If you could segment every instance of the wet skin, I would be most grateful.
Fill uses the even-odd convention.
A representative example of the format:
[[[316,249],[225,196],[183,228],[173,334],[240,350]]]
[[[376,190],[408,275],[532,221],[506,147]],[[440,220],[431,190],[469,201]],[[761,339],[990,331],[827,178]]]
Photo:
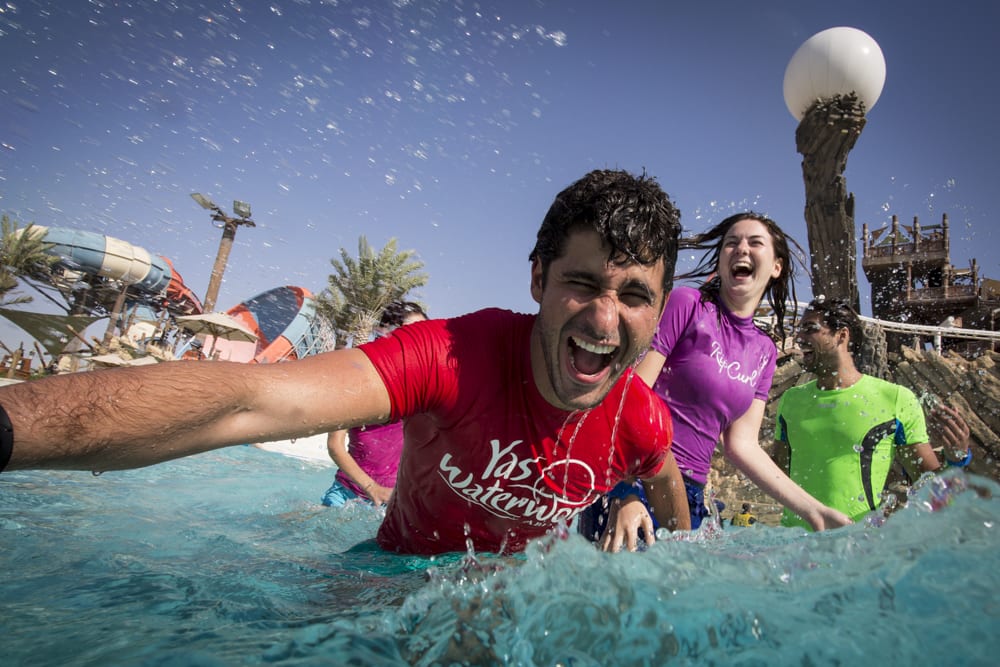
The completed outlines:
[[[821,316],[817,313],[806,313],[796,329],[795,340],[800,348],[802,355],[802,367],[810,373],[825,375],[833,373],[838,367],[837,346],[841,342],[837,333],[824,324]]]
[[[543,285],[542,268],[537,260],[532,266],[531,293],[540,306],[532,334],[531,354],[533,375],[539,390],[549,403],[564,410],[585,409],[599,404],[624,372],[650,344],[665,302],[663,283],[664,268],[662,259],[650,267],[632,263],[617,265],[608,261],[609,250],[596,232],[588,230],[575,232],[568,240],[563,255],[551,263]]]

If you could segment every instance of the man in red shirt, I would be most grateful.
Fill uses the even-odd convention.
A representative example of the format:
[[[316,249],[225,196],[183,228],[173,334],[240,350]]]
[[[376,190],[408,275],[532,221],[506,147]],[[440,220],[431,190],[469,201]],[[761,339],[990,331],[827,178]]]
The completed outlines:
[[[505,553],[522,549],[527,541],[568,520],[624,478],[646,480],[655,514],[670,528],[686,528],[685,490],[670,448],[672,431],[669,412],[630,368],[648,347],[671,284],[680,229],[678,210],[652,178],[607,170],[592,172],[560,193],[543,221],[531,256],[531,295],[540,305],[536,317],[492,309],[452,319],[416,323],[372,343],[280,364],[250,365],[223,362],[172,364],[61,376],[0,388],[0,467],[108,470],[143,466],[232,444],[293,438],[358,425],[404,419],[404,447],[395,489],[377,538],[383,549],[424,554],[473,549]]]

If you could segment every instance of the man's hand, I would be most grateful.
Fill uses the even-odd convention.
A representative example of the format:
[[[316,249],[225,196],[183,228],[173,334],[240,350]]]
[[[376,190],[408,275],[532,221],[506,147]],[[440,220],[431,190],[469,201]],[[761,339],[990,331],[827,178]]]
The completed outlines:
[[[943,446],[943,452],[946,460],[961,461],[965,458],[969,449],[970,430],[968,425],[958,410],[944,403],[939,403],[930,413],[929,428],[933,445]]]
[[[629,496],[624,499],[615,499],[611,501],[607,525],[600,541],[601,549],[608,552],[616,552],[621,550],[623,545],[630,551],[636,551],[639,537],[638,532],[640,528],[644,531],[645,541],[651,546],[655,541],[652,518],[642,502],[637,496]]]

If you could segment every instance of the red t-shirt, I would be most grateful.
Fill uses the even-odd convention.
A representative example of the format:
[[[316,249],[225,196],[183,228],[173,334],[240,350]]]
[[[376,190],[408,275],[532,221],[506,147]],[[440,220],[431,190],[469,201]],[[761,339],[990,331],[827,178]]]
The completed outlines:
[[[530,336],[535,317],[492,308],[458,318],[413,323],[362,347],[383,379],[393,404],[390,420],[404,419],[404,445],[396,486],[376,539],[385,550],[424,554],[467,550],[469,542],[476,551],[507,553],[522,550],[528,540],[540,536],[562,520],[568,521],[624,478],[648,478],[658,471],[671,443],[672,427],[668,408],[630,369],[598,407],[570,413],[553,407],[540,394],[533,379],[530,362]]]

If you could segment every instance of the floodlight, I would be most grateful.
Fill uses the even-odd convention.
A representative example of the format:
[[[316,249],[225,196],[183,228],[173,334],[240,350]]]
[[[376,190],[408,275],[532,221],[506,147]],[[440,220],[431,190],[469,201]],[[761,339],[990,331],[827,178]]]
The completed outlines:
[[[193,193],[190,195],[203,209],[213,210],[217,208],[215,204],[210,200],[204,196],[200,193]]]
[[[233,209],[237,216],[245,219],[251,217],[251,208],[249,203],[243,201],[237,200],[233,200]]]

